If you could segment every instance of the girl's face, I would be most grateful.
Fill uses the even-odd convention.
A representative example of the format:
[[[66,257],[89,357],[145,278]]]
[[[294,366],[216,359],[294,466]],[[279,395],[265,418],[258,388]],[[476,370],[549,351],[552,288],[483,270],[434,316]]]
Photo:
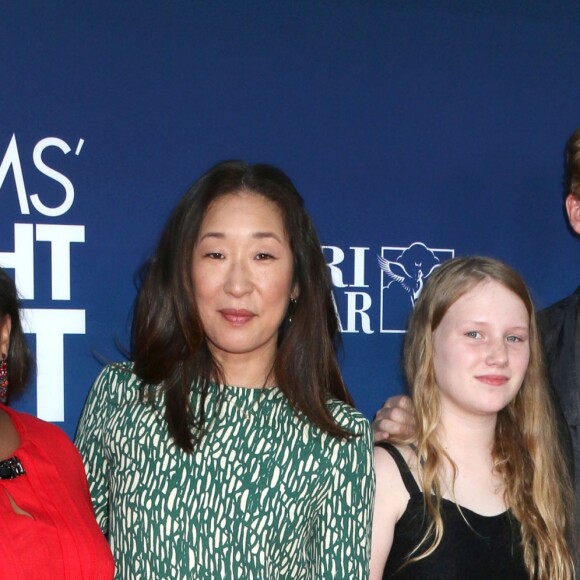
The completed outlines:
[[[223,364],[230,360],[243,358],[253,364],[262,362],[267,366],[271,365],[275,354],[279,328],[284,318],[291,298],[298,295],[293,283],[293,255],[285,232],[281,215],[276,205],[260,195],[246,192],[237,192],[217,199],[208,209],[203,221],[193,255],[192,274],[195,300],[203,327],[213,354]]]
[[[529,316],[523,301],[515,294],[496,281],[488,280],[479,284],[461,296],[448,310],[433,335],[435,381],[440,391],[442,409],[477,415],[495,414],[505,407],[515,397],[523,382],[529,362]]]

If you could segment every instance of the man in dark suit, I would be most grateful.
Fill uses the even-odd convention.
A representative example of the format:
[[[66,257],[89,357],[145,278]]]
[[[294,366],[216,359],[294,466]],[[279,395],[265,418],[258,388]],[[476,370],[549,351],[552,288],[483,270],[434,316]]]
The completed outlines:
[[[577,503],[580,507],[580,286],[574,293],[539,313],[539,320],[546,357],[546,362],[551,384],[554,390],[558,403],[569,429],[572,448],[573,463],[575,468],[574,485]],[[565,204],[570,226],[575,233],[580,235],[580,128],[572,134],[567,143],[566,152]]]

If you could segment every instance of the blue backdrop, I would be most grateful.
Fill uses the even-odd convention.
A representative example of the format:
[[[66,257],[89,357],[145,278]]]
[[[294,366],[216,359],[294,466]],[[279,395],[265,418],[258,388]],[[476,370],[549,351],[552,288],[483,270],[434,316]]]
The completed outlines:
[[[358,405],[370,418],[386,396],[402,389],[399,368],[401,332],[415,293],[438,259],[479,252],[504,259],[522,271],[541,307],[572,292],[578,283],[578,243],[565,224],[562,202],[562,155],[565,139],[580,123],[580,9],[574,0],[548,3],[536,0],[483,2],[351,1],[295,1],[49,2],[21,1],[2,3],[0,29],[0,262],[16,276],[24,301],[30,340],[38,358],[38,378],[16,406],[62,425],[72,436],[89,387],[103,362],[121,358],[117,346],[127,346],[130,311],[135,292],[134,275],[155,244],[162,225],[174,203],[201,172],[225,157],[278,164],[293,178],[316,223],[337,288],[335,294],[344,334],[343,370]]]

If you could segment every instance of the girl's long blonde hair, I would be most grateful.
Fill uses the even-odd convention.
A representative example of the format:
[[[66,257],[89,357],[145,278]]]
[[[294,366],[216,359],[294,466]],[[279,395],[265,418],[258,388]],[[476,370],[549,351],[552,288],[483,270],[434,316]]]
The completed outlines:
[[[524,560],[531,578],[542,580],[565,580],[573,578],[574,570],[568,544],[572,531],[573,498],[570,478],[558,440],[554,410],[544,369],[541,346],[533,303],[523,280],[517,272],[498,260],[482,257],[469,257],[450,260],[437,269],[429,278],[411,316],[404,346],[404,373],[413,399],[417,421],[417,452],[422,466],[420,470],[422,489],[430,524],[427,532],[408,561],[421,559],[432,553],[441,541],[444,530],[440,509],[442,494],[442,467],[446,459],[456,475],[456,467],[437,439],[436,430],[440,420],[440,400],[435,378],[433,360],[433,334],[451,305],[467,292],[484,281],[491,280],[499,283],[522,299],[530,318],[529,339],[530,354],[529,364],[523,383],[517,395],[498,415],[492,452],[494,468],[503,480],[505,502],[520,526]]]

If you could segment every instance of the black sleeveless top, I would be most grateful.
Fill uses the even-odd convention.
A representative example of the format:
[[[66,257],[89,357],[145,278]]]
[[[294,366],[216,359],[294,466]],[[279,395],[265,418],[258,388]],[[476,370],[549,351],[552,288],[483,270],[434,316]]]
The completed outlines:
[[[428,526],[425,515],[422,493],[407,464],[398,450],[391,444],[382,442],[376,444],[387,450],[395,461],[410,497],[406,510],[395,526],[393,541],[382,579],[416,580],[530,580],[524,564],[518,523],[508,510],[496,516],[484,516],[462,507],[461,512],[453,501],[441,499],[441,514],[444,524],[444,533],[438,548],[428,557],[401,567],[405,563],[410,552],[419,544]]]

